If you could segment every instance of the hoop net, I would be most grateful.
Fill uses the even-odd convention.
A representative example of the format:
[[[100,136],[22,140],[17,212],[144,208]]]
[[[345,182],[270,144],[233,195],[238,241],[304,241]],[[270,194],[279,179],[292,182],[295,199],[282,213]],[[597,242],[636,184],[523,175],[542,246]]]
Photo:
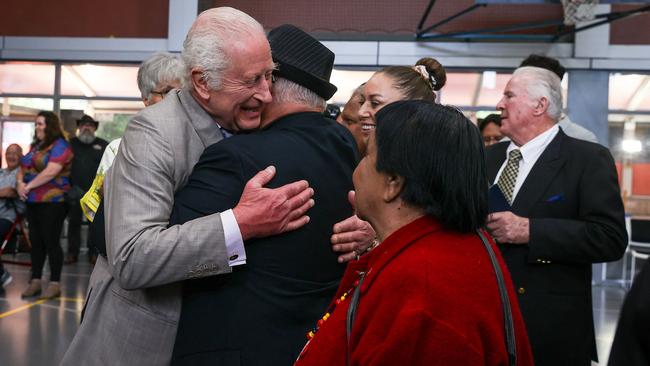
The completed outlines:
[[[579,22],[592,21],[595,17],[595,11],[598,4],[600,0],[560,0],[563,6],[564,14],[564,25],[574,25]]]

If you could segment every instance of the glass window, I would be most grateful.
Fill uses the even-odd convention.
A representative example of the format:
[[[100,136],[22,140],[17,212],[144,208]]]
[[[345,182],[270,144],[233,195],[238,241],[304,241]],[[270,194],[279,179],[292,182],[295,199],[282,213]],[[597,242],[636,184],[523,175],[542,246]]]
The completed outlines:
[[[112,97],[130,97],[139,98],[140,94],[137,85],[137,75],[138,65],[112,65],[90,64],[63,64],[61,70],[61,95],[96,97],[96,96],[103,97],[107,96]]]
[[[50,111],[54,109],[54,103],[53,99],[45,98],[5,98],[9,107],[8,114],[11,116],[32,116],[35,118],[38,112],[42,110],[50,110]]]
[[[628,74],[614,73],[610,75],[609,92],[609,110],[650,111],[650,75],[636,74]]]
[[[337,104],[342,106],[345,105],[356,88],[370,79],[375,71],[362,71],[354,70],[356,71],[334,69],[331,74],[330,81],[333,84],[337,86],[337,91],[334,95],[328,102],[333,104]]]
[[[6,167],[6,163],[4,153],[8,146],[15,143],[21,146],[24,154],[28,152],[29,148],[34,136],[34,123],[32,122],[6,121],[2,123],[2,168]]]
[[[55,68],[53,64],[49,63],[17,62],[8,62],[0,64],[0,94],[53,94],[54,90],[54,86]]]
[[[97,136],[109,141],[122,137],[127,125],[133,114],[117,113],[97,113],[94,118],[99,121],[99,128],[97,132]]]

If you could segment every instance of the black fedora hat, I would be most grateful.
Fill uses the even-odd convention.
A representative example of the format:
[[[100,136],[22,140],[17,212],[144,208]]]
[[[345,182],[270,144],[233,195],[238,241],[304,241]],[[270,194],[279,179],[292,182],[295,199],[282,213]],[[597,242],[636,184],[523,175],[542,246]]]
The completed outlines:
[[[98,122],[91,117],[85,114],[79,119],[75,121],[78,127],[84,124],[92,124],[97,128],[99,124],[99,122]]]
[[[314,38],[297,27],[289,24],[285,24],[271,30],[268,37],[272,52],[273,59],[278,65],[278,69],[273,74],[296,83],[314,92],[326,100],[330,99],[337,90],[336,86],[329,82],[335,57],[334,53]]]

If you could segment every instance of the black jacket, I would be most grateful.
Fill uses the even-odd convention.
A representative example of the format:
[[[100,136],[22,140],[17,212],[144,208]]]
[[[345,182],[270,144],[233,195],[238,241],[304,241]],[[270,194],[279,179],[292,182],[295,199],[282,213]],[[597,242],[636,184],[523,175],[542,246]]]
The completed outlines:
[[[274,122],[267,129],[248,135],[235,136],[208,147],[192,172],[186,187],[177,193],[170,223],[175,224],[231,208],[237,204],[246,182],[259,171],[273,164],[277,170],[276,177],[266,186],[277,187],[302,179],[307,180],[315,192],[315,205],[308,213],[311,220],[305,227],[292,232],[246,242],[247,264],[233,268],[233,274],[185,282],[182,311],[174,351],[174,365],[292,365],[306,340],[305,335],[325,310],[337,288],[344,266],[337,263],[337,256],[331,249],[330,238],[334,224],[350,216],[352,212],[346,194],[352,187],[351,177],[357,161],[356,145],[350,133],[343,127],[315,112],[290,114]]]
[[[648,260],[642,270],[637,277],[625,300],[622,308],[610,354],[608,366],[645,366],[650,365],[650,263]]]
[[[593,320],[591,295],[592,263],[618,260],[623,254],[628,241],[615,164],[608,149],[598,144],[577,140],[566,136],[561,130],[542,153],[521,187],[512,206],[513,213],[530,219],[530,239],[527,245],[499,245],[511,273],[532,347],[536,365],[590,365],[590,359],[597,359]],[[506,152],[509,142],[502,142],[486,149],[488,176],[492,183],[506,157]]]

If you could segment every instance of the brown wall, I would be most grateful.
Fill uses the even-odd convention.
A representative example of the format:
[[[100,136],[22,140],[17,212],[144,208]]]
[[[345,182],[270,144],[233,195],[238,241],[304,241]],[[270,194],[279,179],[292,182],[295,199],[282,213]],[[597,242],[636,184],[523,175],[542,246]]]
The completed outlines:
[[[3,0],[0,9],[0,35],[7,36],[47,36],[70,37],[114,37],[167,38],[167,32],[169,0],[112,0],[108,1],[88,0]]]
[[[610,33],[610,44],[631,45],[637,44],[642,45],[646,45],[650,44],[650,12],[646,12],[616,21],[611,24]],[[639,8],[643,5],[612,5],[612,12],[626,11]]]
[[[310,32],[323,33],[360,33],[371,35],[413,34],[421,17],[427,6],[428,0],[391,1],[363,0],[327,0],[319,1],[285,0],[266,1],[262,0],[215,0],[212,6],[232,6],[248,13],[258,20],[267,28],[272,28],[285,23],[292,23]],[[563,10],[559,4],[543,4],[541,5],[493,5],[478,9],[439,28],[438,31],[449,32],[465,31],[479,28],[503,26],[527,22],[561,19]],[[467,8],[475,3],[473,0],[438,0],[434,6],[426,22],[425,27]],[[541,31],[531,30],[527,33],[547,33],[552,30],[546,29]]]
[[[167,38],[168,0],[115,0],[109,1],[87,0],[4,0],[0,12],[0,35],[9,36],[114,37]],[[414,33],[418,22],[428,4],[428,0],[391,1],[381,0],[331,0],[315,1],[293,0],[199,0],[200,8],[214,6],[232,6],[249,13],[269,29],[285,23],[292,23],[314,33],[363,36],[410,35]],[[562,19],[562,6],[555,4],[539,5],[493,5],[478,9],[437,29],[441,32],[455,32],[468,30],[558,19]],[[650,12],[611,23],[611,44],[650,44]],[[438,0],[425,24],[427,26],[454,14],[474,4],[474,0]],[[548,34],[554,32],[553,28],[521,31],[530,34]],[[635,9],[640,5],[612,5],[612,11]]]

